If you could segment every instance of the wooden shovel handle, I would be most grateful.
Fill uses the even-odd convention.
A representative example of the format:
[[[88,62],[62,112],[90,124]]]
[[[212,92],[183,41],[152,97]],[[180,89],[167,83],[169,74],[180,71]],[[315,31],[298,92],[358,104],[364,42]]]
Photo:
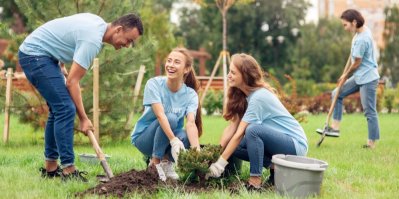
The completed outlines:
[[[87,136],[88,136],[91,143],[96,153],[98,158],[101,160],[105,160],[105,156],[100,147],[95,137],[93,132],[90,130],[87,131]]]
[[[101,165],[106,173],[108,178],[112,178],[113,176],[113,175],[112,171],[107,162],[105,156],[100,147],[92,131],[90,130],[87,131],[87,136],[88,136],[96,153],[98,158],[100,161]]]

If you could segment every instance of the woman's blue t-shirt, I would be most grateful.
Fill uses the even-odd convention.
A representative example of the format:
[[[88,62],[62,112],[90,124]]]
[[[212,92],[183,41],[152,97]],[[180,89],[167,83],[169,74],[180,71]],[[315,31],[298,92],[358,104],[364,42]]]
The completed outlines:
[[[169,113],[176,114],[178,120],[178,129],[182,129],[184,125],[184,118],[188,113],[192,113],[196,114],[198,106],[198,96],[196,92],[191,88],[183,84],[181,88],[176,92],[171,92],[166,83],[167,79],[166,77],[154,77],[147,81],[144,91],[143,106],[144,104],[144,113],[139,119],[134,128],[131,135],[132,143],[133,145],[139,135],[143,133],[146,128],[154,121],[157,120],[156,116],[153,111],[151,105],[155,103],[162,103],[165,113]]]
[[[280,132],[287,135],[291,137],[295,145],[297,155],[306,155],[308,148],[307,139],[303,129],[299,123],[287,110],[280,101],[277,96],[265,88],[260,88],[250,93],[248,97],[247,96],[248,106],[242,120],[248,123],[261,124],[266,125],[270,128],[274,128],[276,132]]]
[[[360,66],[356,70],[353,75],[355,79],[356,84],[360,85],[365,84],[380,78],[378,71],[378,67],[376,59],[374,45],[372,35],[370,29],[364,26],[364,31],[356,34],[354,37],[351,50],[352,62],[353,63],[355,58],[361,58],[362,60]]]

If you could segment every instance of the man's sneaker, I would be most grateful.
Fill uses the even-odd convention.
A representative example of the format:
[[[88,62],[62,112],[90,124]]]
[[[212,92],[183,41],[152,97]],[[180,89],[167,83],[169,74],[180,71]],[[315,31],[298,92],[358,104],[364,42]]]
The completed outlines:
[[[325,135],[331,137],[339,137],[340,135],[340,131],[338,130],[336,130],[330,127],[327,127],[325,131]],[[323,134],[323,129],[317,129],[316,132],[320,134]]]
[[[173,163],[172,162],[163,160],[160,164],[167,178],[170,178],[174,180],[178,180],[179,178],[178,174],[175,171],[173,167]]]
[[[165,182],[167,177],[166,176],[161,164],[160,162],[160,164],[156,164],[155,167],[156,169],[160,180]]]
[[[85,182],[88,182],[87,178],[84,176],[82,175],[86,175],[89,174],[85,171],[83,171],[75,170],[74,172],[67,174],[65,174],[61,173],[61,177],[62,181],[67,182],[65,181],[74,180]]]
[[[45,178],[49,178],[60,177],[62,172],[62,170],[58,165],[56,169],[56,170],[49,172],[43,167],[38,170],[41,172],[41,177]]]

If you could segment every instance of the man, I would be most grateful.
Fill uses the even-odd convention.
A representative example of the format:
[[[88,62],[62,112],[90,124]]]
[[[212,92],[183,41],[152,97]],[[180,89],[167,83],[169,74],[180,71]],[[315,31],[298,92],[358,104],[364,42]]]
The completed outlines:
[[[94,130],[92,123],[87,116],[83,105],[79,82],[86,72],[92,61],[101,50],[103,42],[113,45],[116,50],[133,45],[136,40],[143,34],[143,26],[140,17],[130,14],[123,16],[111,23],[106,23],[101,17],[88,13],[83,13],[55,19],[46,23],[38,28],[27,37],[21,45],[19,49],[19,61],[28,79],[37,89],[47,102],[49,109],[49,115],[45,130],[45,168],[41,168],[42,177],[54,177],[61,176],[63,180],[76,179],[83,181],[88,181],[83,175],[86,172],[79,172],[74,165],[73,137],[74,133],[74,119],[77,111],[79,122],[79,129],[83,132],[90,130]],[[69,74],[62,63],[72,63]],[[61,167],[59,167],[57,161],[59,157],[61,162]]]

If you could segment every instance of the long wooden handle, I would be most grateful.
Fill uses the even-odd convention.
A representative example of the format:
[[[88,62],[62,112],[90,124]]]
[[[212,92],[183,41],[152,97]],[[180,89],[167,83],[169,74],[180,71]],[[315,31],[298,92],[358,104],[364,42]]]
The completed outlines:
[[[346,78],[342,78],[338,84],[335,96],[334,97],[328,113],[326,121],[326,125],[328,126],[331,116],[336,104],[337,99],[340,93],[342,87],[346,80]]]
[[[320,146],[324,139],[326,135],[326,131],[329,125],[331,116],[336,104],[336,102],[342,87],[345,82],[347,78],[348,77],[345,77],[341,79],[337,86],[337,89],[336,94],[333,99],[330,107],[328,113],[321,137],[317,143],[317,147],[321,147]],[[350,53],[347,60],[344,70],[341,76],[345,74],[349,71],[351,64],[351,53]]]
[[[348,71],[352,63],[351,60],[351,52],[348,57],[348,59],[345,66],[343,73],[344,74]]]
[[[96,153],[98,158],[101,160],[105,160],[105,156],[102,151],[95,137],[93,132],[90,129],[87,133],[87,137],[88,136],[93,147]]]
[[[90,129],[88,132],[87,130],[87,135],[89,138],[100,162],[108,178],[112,178],[114,176],[111,169],[108,164],[106,160],[105,156],[100,147],[92,131]]]
[[[345,78],[341,79],[337,86],[337,88],[336,95],[334,97],[328,113],[325,125],[328,126],[329,124],[330,119],[332,114],[333,109],[334,110],[337,99],[339,95],[341,89],[347,78],[348,77],[343,77]],[[350,53],[347,60],[344,70],[342,74],[343,75],[347,73],[350,68],[351,64],[351,53]]]

